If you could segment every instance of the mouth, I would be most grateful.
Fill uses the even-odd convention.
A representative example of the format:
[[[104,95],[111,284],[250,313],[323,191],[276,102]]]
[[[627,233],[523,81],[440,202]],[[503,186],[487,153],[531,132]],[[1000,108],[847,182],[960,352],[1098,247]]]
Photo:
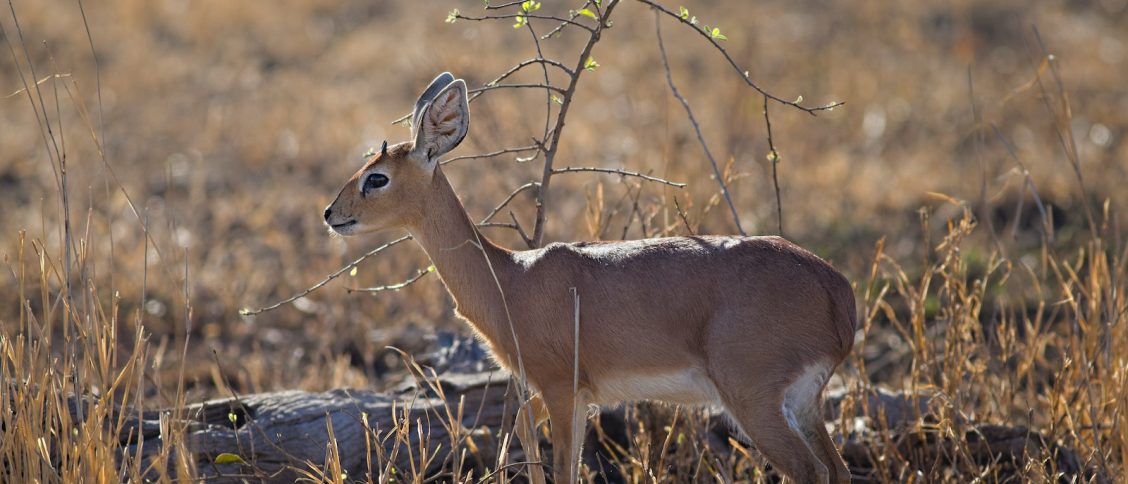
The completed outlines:
[[[338,224],[329,224],[331,231],[341,235],[348,235],[357,224],[355,220],[350,221]]]

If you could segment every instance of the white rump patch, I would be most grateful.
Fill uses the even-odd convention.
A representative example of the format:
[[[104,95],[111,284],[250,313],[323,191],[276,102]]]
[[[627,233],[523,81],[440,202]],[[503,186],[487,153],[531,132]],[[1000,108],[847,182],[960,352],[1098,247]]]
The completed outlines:
[[[823,411],[814,404],[818,401],[819,395],[829,378],[830,366],[824,363],[817,363],[807,367],[804,371],[785,391],[781,410],[789,426],[800,436],[805,435],[797,419],[796,414],[806,411],[814,411],[819,412]]]

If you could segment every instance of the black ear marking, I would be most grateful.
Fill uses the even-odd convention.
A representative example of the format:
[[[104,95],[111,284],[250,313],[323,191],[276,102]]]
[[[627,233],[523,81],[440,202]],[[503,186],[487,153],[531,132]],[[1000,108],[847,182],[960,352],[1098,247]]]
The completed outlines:
[[[430,103],[441,90],[456,80],[450,72],[444,72],[431,81],[431,82],[420,96],[416,102],[412,117],[412,125],[413,129],[418,129],[420,116],[425,107]]]
[[[382,157],[387,155],[387,148],[388,144],[386,140],[384,140],[382,144],[381,151],[381,155]]]

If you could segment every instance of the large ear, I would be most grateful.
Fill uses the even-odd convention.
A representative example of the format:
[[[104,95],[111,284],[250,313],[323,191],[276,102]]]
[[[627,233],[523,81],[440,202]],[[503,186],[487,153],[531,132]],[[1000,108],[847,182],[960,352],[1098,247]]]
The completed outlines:
[[[425,106],[432,101],[441,90],[446,87],[456,79],[448,72],[444,72],[434,78],[417,100],[412,115],[412,122],[411,126],[413,139],[418,132],[419,118],[423,111]]]
[[[459,78],[450,83],[435,95],[433,99],[418,112],[413,153],[427,162],[451,150],[459,144],[467,134],[469,125],[469,116],[467,90],[465,82]]]

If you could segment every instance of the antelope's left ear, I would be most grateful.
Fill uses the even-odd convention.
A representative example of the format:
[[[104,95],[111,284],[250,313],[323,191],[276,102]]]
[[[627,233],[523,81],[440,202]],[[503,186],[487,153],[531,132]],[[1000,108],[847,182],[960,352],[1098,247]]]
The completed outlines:
[[[433,97],[416,115],[415,141],[412,154],[429,164],[437,158],[455,148],[467,135],[469,124],[469,115],[467,89],[465,82],[459,79],[451,82]]]

